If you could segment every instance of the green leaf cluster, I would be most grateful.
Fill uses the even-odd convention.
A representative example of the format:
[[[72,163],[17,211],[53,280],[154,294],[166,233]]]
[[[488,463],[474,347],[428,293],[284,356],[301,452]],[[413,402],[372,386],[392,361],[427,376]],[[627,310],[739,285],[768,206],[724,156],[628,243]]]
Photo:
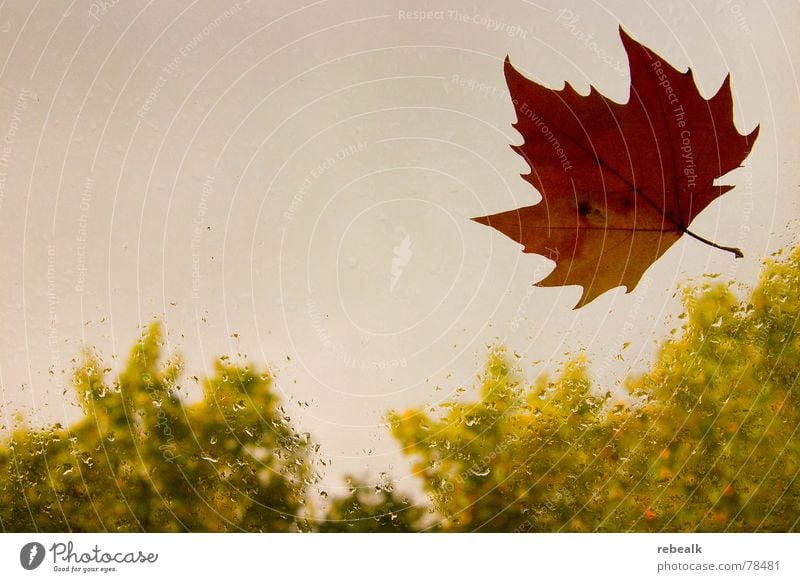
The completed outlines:
[[[153,323],[136,344],[116,381],[106,381],[108,371],[97,356],[88,352],[72,378],[86,417],[67,429],[57,426],[39,430],[18,429],[7,442],[0,444],[0,526],[7,531],[210,531],[289,531],[304,526],[306,488],[313,478],[309,464],[309,436],[294,432],[271,389],[272,378],[268,371],[217,360],[213,374],[203,381],[204,399],[188,405],[180,397],[182,363],[177,359],[162,361],[162,334],[158,325]]]
[[[557,380],[544,378],[525,388],[501,349],[490,354],[476,402],[445,404],[436,416],[419,409],[391,414],[392,432],[415,462],[415,469],[441,518],[441,529],[452,531],[532,531],[537,532],[654,531],[796,531],[800,526],[800,387],[797,380],[800,373],[800,248],[785,259],[769,262],[753,295],[740,302],[724,284],[685,293],[684,329],[663,344],[651,369],[640,377],[628,379],[622,397],[593,387],[586,363],[580,358],[570,362]]]

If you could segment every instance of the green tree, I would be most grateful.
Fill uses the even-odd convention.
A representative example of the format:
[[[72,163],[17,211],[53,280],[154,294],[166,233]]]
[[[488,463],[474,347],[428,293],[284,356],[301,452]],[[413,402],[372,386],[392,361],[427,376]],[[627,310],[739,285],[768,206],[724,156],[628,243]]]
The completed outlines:
[[[18,429],[0,448],[0,528],[8,531],[288,531],[304,527],[306,487],[315,478],[309,465],[309,436],[294,432],[271,389],[272,379],[268,371],[230,364],[225,357],[217,360],[214,374],[203,382],[204,400],[188,405],[179,398],[182,365],[178,359],[163,361],[160,327],[154,323],[136,344],[116,381],[109,383],[99,357],[88,352],[74,374],[73,383],[86,416],[67,430],[58,425],[42,430]]]
[[[800,373],[800,252],[798,248],[787,259],[768,262],[757,287],[746,301],[740,301],[722,284],[686,293],[683,331],[665,342],[649,372],[626,382],[628,397],[618,398],[592,388],[587,367],[580,358],[568,364],[558,380],[543,379],[525,388],[500,349],[490,354],[477,402],[444,404],[439,415],[430,416],[422,409],[390,414],[393,433],[407,453],[415,458],[415,469],[441,518],[444,531],[797,531],[800,527],[800,387],[797,380]]]

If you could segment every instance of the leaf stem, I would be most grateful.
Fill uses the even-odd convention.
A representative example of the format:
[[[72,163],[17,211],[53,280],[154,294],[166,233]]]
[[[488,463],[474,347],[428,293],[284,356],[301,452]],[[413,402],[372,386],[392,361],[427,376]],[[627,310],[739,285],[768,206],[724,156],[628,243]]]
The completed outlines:
[[[723,246],[713,242],[703,237],[698,235],[687,229],[683,231],[690,236],[708,245],[718,249],[730,252],[734,254],[736,258],[744,258],[743,252],[739,248]]]

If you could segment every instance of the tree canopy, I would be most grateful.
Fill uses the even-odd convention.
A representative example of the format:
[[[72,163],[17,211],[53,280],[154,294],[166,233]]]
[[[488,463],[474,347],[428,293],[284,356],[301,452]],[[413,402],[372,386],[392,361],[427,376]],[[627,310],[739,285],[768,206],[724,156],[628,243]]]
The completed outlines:
[[[414,470],[431,502],[429,508],[396,491],[387,476],[350,481],[349,495],[327,500],[317,497],[313,486],[319,480],[311,434],[296,432],[274,391],[269,370],[218,358],[212,375],[203,380],[203,400],[189,404],[182,398],[183,366],[179,358],[164,358],[160,327],[153,323],[137,342],[121,372],[112,381],[99,356],[88,351],[71,380],[86,416],[72,427],[18,428],[0,447],[0,527],[5,531],[508,531],[520,532],[599,531],[798,531],[800,499],[800,332],[800,248],[767,264],[755,289],[740,301],[725,284],[709,285],[686,292],[682,327],[663,343],[648,372],[625,379],[622,394],[592,384],[589,365],[580,355],[566,364],[558,377],[526,382],[500,347],[491,351],[474,400],[445,402],[435,414],[426,407],[388,414],[392,434],[414,462]]]
[[[214,374],[203,381],[204,400],[188,405],[179,398],[182,364],[178,359],[163,361],[162,335],[158,324],[152,324],[135,345],[123,370],[113,382],[106,381],[107,371],[97,355],[88,352],[72,379],[86,417],[66,430],[59,425],[43,430],[18,429],[0,448],[0,526],[8,531],[287,531],[302,527],[306,486],[314,476],[309,465],[309,435],[295,433],[271,390],[272,378],[267,370],[235,365],[222,358],[216,361]]]
[[[800,248],[786,259],[769,262],[757,287],[748,299],[739,302],[727,286],[717,285],[686,293],[683,330],[663,344],[649,372],[626,381],[627,399],[593,388],[586,363],[580,358],[571,361],[556,380],[543,378],[526,388],[500,349],[489,356],[477,402],[444,404],[438,416],[419,409],[391,414],[392,431],[406,453],[415,458],[415,468],[442,519],[442,529],[456,531],[797,531],[800,518],[800,393],[798,385],[800,370]]]

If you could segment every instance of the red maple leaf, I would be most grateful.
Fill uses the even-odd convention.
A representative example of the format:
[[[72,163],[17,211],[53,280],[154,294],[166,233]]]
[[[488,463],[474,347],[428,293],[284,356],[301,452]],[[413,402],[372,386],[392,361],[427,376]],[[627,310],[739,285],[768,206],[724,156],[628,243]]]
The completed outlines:
[[[699,213],[733,186],[714,185],[714,180],[739,166],[749,153],[758,134],[758,126],[747,136],[740,135],[733,124],[733,105],[729,76],[715,95],[706,101],[699,93],[690,70],[681,73],[619,29],[630,65],[631,87],[628,103],[616,104],[593,89],[584,97],[567,84],[560,90],[552,90],[523,77],[506,58],[505,76],[517,115],[515,127],[525,139],[523,145],[511,147],[527,161],[532,171],[522,176],[543,195],[537,205],[472,219],[492,227],[525,246],[523,252],[541,254],[557,262],[554,270],[536,286],[582,285],[583,293],[577,307],[583,306],[604,292],[621,285],[631,292],[647,268],[684,234],[741,257],[739,249],[720,246],[690,231],[688,226]]]

